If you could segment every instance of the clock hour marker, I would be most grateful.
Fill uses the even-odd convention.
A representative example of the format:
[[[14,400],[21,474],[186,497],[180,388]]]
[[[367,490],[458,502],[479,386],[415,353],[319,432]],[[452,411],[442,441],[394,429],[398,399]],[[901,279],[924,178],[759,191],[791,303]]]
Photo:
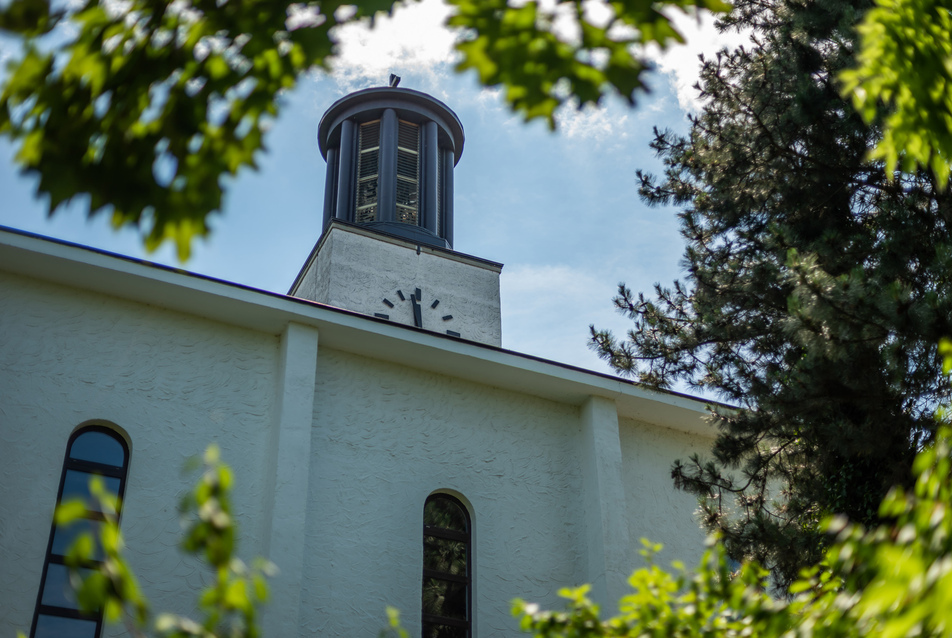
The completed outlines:
[[[402,291],[403,290],[397,290],[397,294],[401,301],[405,301],[406,299]]]
[[[430,307],[433,309],[435,309],[439,304],[440,303],[438,299],[437,299],[433,301]]]
[[[451,315],[446,315],[442,317],[443,322],[444,321],[448,321],[453,319],[453,316]]]
[[[461,337],[460,333],[454,331],[448,330],[446,332],[447,335],[459,338],[460,337]]]
[[[420,288],[416,288],[415,291],[415,298],[419,303],[422,299],[422,293]]]
[[[383,301],[384,304],[390,308],[394,308],[394,304],[389,300],[386,298],[384,298]]]
[[[381,313],[374,313],[374,316],[378,318],[387,319],[389,320],[389,315]]]

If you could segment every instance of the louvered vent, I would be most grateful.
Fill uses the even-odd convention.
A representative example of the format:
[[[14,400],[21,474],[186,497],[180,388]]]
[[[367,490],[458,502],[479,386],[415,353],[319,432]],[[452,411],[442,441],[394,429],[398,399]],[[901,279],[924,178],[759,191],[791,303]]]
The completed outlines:
[[[396,208],[396,219],[400,222],[415,225],[419,224],[420,129],[417,125],[400,120],[398,130]]]
[[[355,219],[356,223],[366,223],[376,221],[378,178],[380,127],[380,120],[360,124],[358,139],[357,186]]]

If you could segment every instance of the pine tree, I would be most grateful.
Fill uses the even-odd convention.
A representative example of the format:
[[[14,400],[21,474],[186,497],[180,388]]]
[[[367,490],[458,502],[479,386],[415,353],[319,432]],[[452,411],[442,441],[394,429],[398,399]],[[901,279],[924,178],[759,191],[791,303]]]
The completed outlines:
[[[704,61],[699,88],[706,102],[686,137],[658,131],[652,146],[667,167],[661,178],[639,173],[641,197],[651,205],[678,204],[685,250],[686,279],[646,297],[621,286],[614,303],[635,322],[624,339],[592,328],[592,346],[619,372],[660,389],[683,384],[734,407],[714,406],[711,419],[718,432],[711,460],[676,461],[671,472],[676,485],[700,496],[705,527],[721,533],[732,559],[755,559],[771,568],[780,583],[789,583],[800,568],[818,559],[825,541],[817,526],[826,514],[839,513],[865,525],[877,522],[877,505],[892,484],[910,485],[912,458],[934,435],[933,409],[947,394],[936,349],[939,339],[952,333],[952,199],[928,172],[887,175],[882,163],[866,159],[880,132],[864,123],[840,93],[835,74],[853,63],[855,25],[871,4],[864,0],[738,0],[721,27],[753,29],[754,44]]]

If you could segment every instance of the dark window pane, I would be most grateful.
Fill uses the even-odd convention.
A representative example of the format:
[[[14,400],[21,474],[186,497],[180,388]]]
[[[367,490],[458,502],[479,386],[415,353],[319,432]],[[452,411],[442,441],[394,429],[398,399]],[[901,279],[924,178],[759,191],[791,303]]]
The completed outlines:
[[[459,576],[465,576],[467,572],[467,543],[458,541],[428,536],[424,536],[424,568]]]
[[[65,476],[61,501],[64,501],[77,498],[84,500],[87,504],[87,508],[93,511],[101,511],[101,508],[91,498],[89,488],[89,482],[93,475],[89,473],[75,470],[67,470]],[[117,495],[122,481],[116,477],[99,477],[104,481],[107,491],[113,495]]]
[[[424,623],[423,628],[423,638],[465,638],[468,634],[467,628],[433,624],[428,623]]]
[[[359,181],[357,189],[357,206],[358,210],[363,211],[368,207],[377,203],[377,191],[378,185],[376,176],[372,176],[374,177]]]
[[[125,453],[121,444],[115,437],[100,431],[89,431],[80,435],[73,441],[69,453],[69,458],[103,464],[115,467],[122,467],[125,462]]]
[[[41,603],[45,605],[79,610],[74,591],[69,579],[69,568],[63,564],[49,563],[47,567],[47,573]],[[84,569],[79,571],[84,578],[93,572]]]
[[[34,638],[95,638],[97,622],[88,620],[59,617],[42,614],[38,616]]]
[[[56,526],[54,534],[52,554],[65,555],[76,538],[84,533],[91,533],[94,541],[94,551],[91,560],[102,560],[103,556],[100,542],[101,522],[88,519],[80,519],[67,526]]]
[[[472,613],[470,606],[470,579],[469,575],[470,547],[469,519],[467,510],[456,498],[443,494],[435,494],[428,498],[424,507],[424,554],[422,600],[422,613],[423,617],[422,634],[423,638],[469,638]]]
[[[424,524],[446,529],[467,532],[467,516],[461,505],[452,498],[436,496],[429,499],[425,504],[424,519]]]
[[[452,582],[436,578],[425,578],[423,585],[423,603],[422,610],[424,614],[436,615],[463,620],[467,620],[467,587],[465,583]]]

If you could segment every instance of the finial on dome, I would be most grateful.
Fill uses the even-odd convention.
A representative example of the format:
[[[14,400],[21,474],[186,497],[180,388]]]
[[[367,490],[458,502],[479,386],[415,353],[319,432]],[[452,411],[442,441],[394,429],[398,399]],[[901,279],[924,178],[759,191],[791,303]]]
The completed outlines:
[[[389,86],[392,88],[396,88],[399,84],[402,78],[391,72],[389,80]]]

